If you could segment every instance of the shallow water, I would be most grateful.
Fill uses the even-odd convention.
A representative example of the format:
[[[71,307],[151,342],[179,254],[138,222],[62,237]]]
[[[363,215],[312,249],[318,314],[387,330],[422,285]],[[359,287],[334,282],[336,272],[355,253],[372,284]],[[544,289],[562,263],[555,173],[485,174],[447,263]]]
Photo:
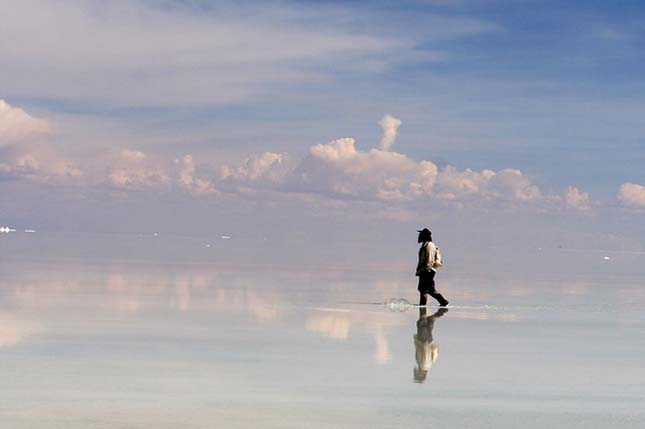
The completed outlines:
[[[0,426],[18,428],[117,428],[288,427],[299,428],[374,427],[573,428],[590,427],[645,428],[645,328],[643,279],[636,275],[621,277],[611,272],[590,276],[561,272],[539,277],[507,272],[502,275],[457,273],[446,269],[437,278],[439,289],[453,302],[445,314],[402,305],[385,305],[391,298],[416,300],[415,279],[406,273],[263,265],[245,266],[221,263],[129,260],[101,255],[95,258],[61,257],[51,253],[31,257],[24,242],[3,242],[0,269]]]

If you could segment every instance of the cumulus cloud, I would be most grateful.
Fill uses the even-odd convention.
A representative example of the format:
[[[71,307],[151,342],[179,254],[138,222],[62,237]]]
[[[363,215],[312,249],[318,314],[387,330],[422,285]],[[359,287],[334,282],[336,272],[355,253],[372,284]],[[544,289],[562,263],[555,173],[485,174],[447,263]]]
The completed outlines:
[[[163,171],[159,170],[135,169],[116,168],[109,173],[108,178],[110,184],[117,188],[130,189],[153,188],[162,187],[168,184],[168,177]]]
[[[564,200],[567,207],[570,208],[583,211],[586,211],[590,209],[590,201],[589,194],[581,191],[577,188],[570,185],[565,191],[564,196]]]
[[[32,117],[23,110],[19,108],[13,107],[8,103],[0,98],[0,146],[18,142],[28,139],[40,134],[50,131],[50,126],[47,120]]]
[[[291,175],[289,185],[291,189],[303,192],[312,192],[342,198],[377,199],[387,200],[404,198],[407,184],[416,176],[417,166],[414,161],[401,154],[375,149],[364,151],[358,150],[355,145],[355,140],[351,138],[341,138],[325,144],[319,144],[311,147],[309,156],[302,160]]]
[[[199,174],[198,168],[197,168],[191,155],[185,155],[184,157],[175,161],[175,164],[179,167],[178,174],[177,172],[179,186],[193,195],[201,195],[216,194],[217,192],[211,180]]]
[[[219,169],[218,180],[236,184],[254,184],[258,186],[269,185],[275,185],[283,182],[286,177],[290,172],[292,167],[288,153],[265,152],[257,156],[248,157],[244,159],[236,165],[224,165]]]
[[[398,128],[401,124],[400,120],[388,114],[383,117],[379,123],[383,130],[383,136],[380,143],[380,148],[384,151],[388,151],[394,143],[397,135]]]
[[[68,178],[77,179],[82,175],[82,171],[74,166],[71,162],[63,158],[49,143],[47,138],[51,137],[52,128],[48,120],[34,117],[20,108],[12,106],[0,98],[0,180],[17,180],[24,179],[45,182],[58,178]]]
[[[114,153],[110,152],[104,155],[104,159],[98,159],[83,166],[84,168],[98,170],[92,172],[93,180],[99,184],[104,183],[111,187],[128,190],[132,190],[154,188],[160,189],[169,188],[172,182],[171,172],[167,165],[155,160],[149,160],[145,153],[138,151],[127,149],[123,149]]]
[[[438,173],[435,188],[437,198],[452,201],[459,200],[464,201],[469,200],[523,202],[538,201],[542,196],[540,189],[533,183],[531,178],[517,169],[504,169],[498,172],[486,169],[479,172],[470,169],[460,170],[452,166],[447,166]]]
[[[349,137],[311,146],[308,155],[298,161],[288,154],[268,151],[242,159],[237,163],[218,164],[211,160],[197,161],[190,153],[171,161],[128,148],[107,150],[90,160],[80,160],[76,163],[65,160],[54,153],[22,151],[15,151],[9,160],[0,161],[0,176],[47,181],[63,180],[85,186],[104,185],[123,190],[155,189],[165,191],[177,190],[197,196],[220,196],[224,193],[251,196],[267,191],[272,194],[316,196],[336,201],[345,200],[382,201],[390,204],[431,201],[461,207],[506,205],[511,207],[534,204],[559,204],[568,208],[585,211],[589,209],[589,195],[574,187],[569,187],[561,194],[553,195],[542,191],[530,176],[517,169],[485,170],[459,169],[450,165],[441,168],[430,160],[415,160],[404,154],[391,150],[401,123],[399,119],[386,114],[380,122],[383,132],[379,148],[359,149],[354,139]],[[624,184],[619,196],[625,205],[645,206],[641,185]],[[23,118],[23,123],[31,124],[29,115],[19,109],[16,117]]]
[[[332,197],[382,200],[387,201],[407,201],[434,198],[448,202],[471,203],[494,201],[504,201],[512,203],[525,203],[539,200],[545,197],[529,176],[516,169],[474,171],[470,169],[460,170],[452,166],[447,166],[441,169],[429,160],[416,161],[400,153],[378,149],[363,151],[356,148],[355,140],[351,138],[343,138],[324,144],[319,144],[312,147],[309,155],[296,168],[291,178],[291,189],[303,192],[314,192]]]
[[[144,153],[140,151],[127,149],[123,149],[120,153],[123,158],[127,160],[135,161],[139,161],[145,159],[146,157],[145,153]]]
[[[632,183],[625,183],[620,186],[618,194],[618,200],[624,205],[630,207],[641,208],[645,208],[645,185],[643,185]]]
[[[29,147],[18,147],[13,146],[8,150],[3,152],[0,157],[0,180],[27,180],[36,182],[53,184],[61,181],[79,184],[84,172],[73,163],[61,157],[49,148],[43,147],[36,150]]]

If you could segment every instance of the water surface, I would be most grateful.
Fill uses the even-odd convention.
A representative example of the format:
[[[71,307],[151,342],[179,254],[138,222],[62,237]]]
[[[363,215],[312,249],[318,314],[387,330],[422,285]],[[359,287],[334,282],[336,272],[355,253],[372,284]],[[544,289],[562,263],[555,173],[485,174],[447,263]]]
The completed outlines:
[[[610,270],[588,275],[563,271],[533,276],[514,271],[466,273],[448,269],[437,276],[438,286],[454,305],[442,315],[435,306],[424,310],[412,307],[383,305],[394,297],[416,301],[415,278],[405,271],[356,270],[328,267],[228,263],[223,256],[212,260],[156,258],[129,258],[111,248],[90,258],[29,250],[30,243],[4,240],[0,267],[0,424],[14,428],[156,428],[251,427],[286,428],[515,427],[593,427],[645,428],[645,318],[642,311],[645,292],[639,275],[622,276]]]

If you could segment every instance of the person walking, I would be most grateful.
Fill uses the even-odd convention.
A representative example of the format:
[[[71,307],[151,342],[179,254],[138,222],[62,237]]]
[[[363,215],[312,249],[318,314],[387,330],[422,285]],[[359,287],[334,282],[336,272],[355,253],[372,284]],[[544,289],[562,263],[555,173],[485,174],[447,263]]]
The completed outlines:
[[[426,305],[428,295],[432,296],[443,308],[450,303],[440,293],[436,291],[434,278],[436,273],[437,263],[437,248],[432,240],[432,232],[425,227],[423,230],[419,230],[418,241],[421,245],[419,252],[419,259],[415,275],[419,277],[418,289],[420,296],[419,305]]]

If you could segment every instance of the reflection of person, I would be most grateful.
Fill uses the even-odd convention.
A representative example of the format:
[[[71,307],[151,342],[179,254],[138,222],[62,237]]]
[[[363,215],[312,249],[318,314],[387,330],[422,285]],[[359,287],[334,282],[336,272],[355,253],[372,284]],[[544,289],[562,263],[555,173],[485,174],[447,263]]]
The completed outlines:
[[[427,295],[431,296],[437,300],[441,306],[447,306],[449,303],[442,295],[435,290],[435,284],[434,279],[436,270],[434,265],[437,253],[437,249],[432,240],[432,235],[430,230],[426,228],[419,231],[418,241],[421,245],[419,252],[419,259],[415,275],[419,277],[418,289],[420,296],[419,305],[426,305],[427,301]]]
[[[419,318],[417,322],[417,332],[414,336],[416,366],[413,372],[413,381],[417,383],[421,383],[425,382],[429,370],[438,357],[439,346],[434,342],[432,332],[434,325],[434,321],[448,312],[448,308],[441,308],[431,316],[427,316],[427,308],[419,308]]]

